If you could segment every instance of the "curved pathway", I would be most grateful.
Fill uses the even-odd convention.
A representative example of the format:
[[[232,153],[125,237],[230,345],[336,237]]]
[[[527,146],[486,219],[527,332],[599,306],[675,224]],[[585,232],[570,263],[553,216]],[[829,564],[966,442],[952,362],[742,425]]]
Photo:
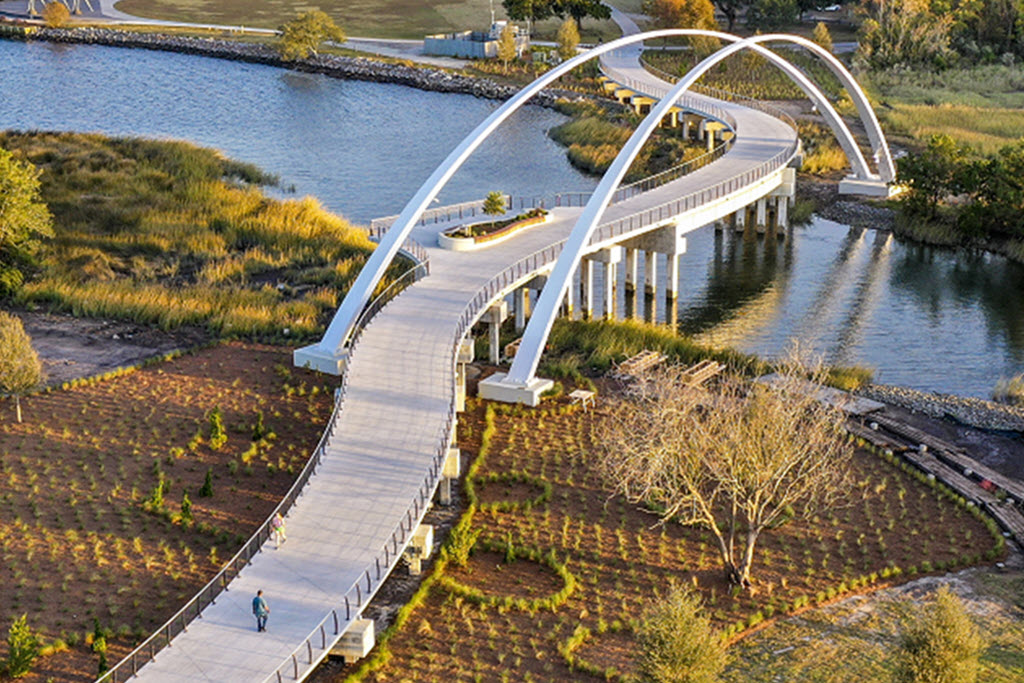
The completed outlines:
[[[278,551],[268,546],[230,583],[231,587],[138,673],[146,681],[238,681],[289,680],[306,676],[336,640],[333,616],[339,615],[341,632],[357,610],[343,610],[344,599],[357,595],[361,605],[371,597],[397,559],[394,550],[382,556],[383,547],[398,547],[395,534],[398,525],[417,522],[425,510],[416,501],[434,491],[438,458],[450,442],[454,399],[454,349],[464,331],[467,306],[473,319],[492,300],[553,265],[561,241],[569,234],[581,209],[554,209],[551,222],[477,253],[455,253],[429,247],[431,274],[407,289],[381,312],[362,333],[348,363],[343,404],[319,469],[287,518],[289,540]],[[714,102],[735,117],[740,134],[731,151],[721,160],[661,187],[610,206],[605,217],[615,228],[598,233],[589,245],[593,250],[649,230],[659,224],[622,221],[734,177],[793,147],[795,134],[791,128],[766,114],[732,104]],[[627,55],[619,55],[605,67],[656,87],[665,88]],[[266,633],[256,633],[249,603],[257,590],[263,590],[272,611]],[[546,248],[544,253],[480,297],[477,293],[515,262]],[[436,234],[444,225],[417,228],[413,235],[421,244],[436,245]],[[366,570],[382,560],[381,573]]]

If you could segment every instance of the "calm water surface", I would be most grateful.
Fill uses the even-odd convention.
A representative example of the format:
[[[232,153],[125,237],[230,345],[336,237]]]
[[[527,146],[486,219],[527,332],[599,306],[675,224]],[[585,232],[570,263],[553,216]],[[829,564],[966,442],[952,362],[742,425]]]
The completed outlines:
[[[319,197],[327,207],[359,222],[398,211],[450,150],[498,104],[468,96],[427,93],[399,86],[343,81],[267,67],[165,53],[0,41],[0,128],[72,130],[189,139],[281,175],[283,185]],[[903,244],[880,233],[858,230],[817,219],[809,227],[793,229],[789,240],[743,239],[705,229],[689,235],[689,251],[681,260],[679,327],[708,341],[768,355],[780,353],[794,337],[834,361],[872,366],[879,381],[925,389],[987,397],[998,378],[1024,371],[1024,268],[990,255],[972,255]],[[532,196],[593,187],[596,183],[569,167],[563,150],[548,139],[544,131],[565,119],[549,111],[530,106],[515,117],[459,171],[441,197],[442,203],[476,199],[495,189]]]

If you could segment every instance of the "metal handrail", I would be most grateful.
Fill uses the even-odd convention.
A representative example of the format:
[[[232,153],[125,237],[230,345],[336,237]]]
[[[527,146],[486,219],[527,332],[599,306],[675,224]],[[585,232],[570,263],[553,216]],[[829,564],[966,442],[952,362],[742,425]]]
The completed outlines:
[[[615,192],[610,204],[614,204],[642,193],[662,186],[701,168],[722,157],[732,147],[732,139],[722,142],[711,151],[660,172],[626,185],[621,185]]]
[[[484,200],[474,200],[455,204],[425,209],[417,220],[418,225],[446,222],[454,219],[475,216],[482,212]],[[370,230],[372,235],[379,235],[386,231],[400,215],[392,215],[371,220]],[[503,195],[508,206],[512,208],[512,198],[508,195]]]
[[[411,256],[413,260],[420,264],[424,264],[429,262],[429,255],[424,246],[411,237],[407,237],[403,243],[401,249]],[[371,226],[368,230],[368,236],[371,241],[379,242],[387,230],[387,226]]]

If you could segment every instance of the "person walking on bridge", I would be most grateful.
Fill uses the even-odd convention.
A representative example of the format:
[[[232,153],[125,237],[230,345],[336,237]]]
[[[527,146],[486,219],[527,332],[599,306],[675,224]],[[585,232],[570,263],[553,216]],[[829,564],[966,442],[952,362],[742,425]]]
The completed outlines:
[[[275,549],[280,547],[286,539],[285,523],[280,513],[278,511],[274,516],[271,522],[272,534],[275,541]]]
[[[253,599],[252,604],[253,613],[257,620],[257,628],[258,632],[266,631],[266,624],[270,609],[262,595],[264,591],[258,590],[256,595]]]

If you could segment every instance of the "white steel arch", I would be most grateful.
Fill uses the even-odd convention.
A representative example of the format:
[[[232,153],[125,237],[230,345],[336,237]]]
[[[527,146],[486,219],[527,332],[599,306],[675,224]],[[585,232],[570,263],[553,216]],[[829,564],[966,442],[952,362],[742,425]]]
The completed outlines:
[[[597,56],[643,40],[674,36],[707,36],[731,42],[742,41],[740,37],[720,32],[691,29],[667,29],[622,37],[564,62],[542,76],[507,101],[480,124],[436,169],[409,202],[371,255],[347,294],[320,342],[295,352],[296,364],[301,365],[312,357],[325,360],[321,370],[343,357],[345,343],[377,284],[419,218],[446,183],[478,146],[512,114],[542,89],[565,73]],[[862,116],[877,157],[888,160],[888,168],[892,166],[884,139],[864,94],[857,83],[841,63],[828,55],[826,62],[849,91]],[[817,88],[805,78],[800,85],[824,112],[829,112],[830,124],[840,126],[836,132],[845,150],[850,146],[851,164],[860,177],[865,177],[866,167],[849,131]],[[756,36],[757,40],[744,40],[744,45],[770,59],[793,77],[791,70],[801,73],[779,56],[757,44],[766,40],[768,36]],[[799,37],[776,34],[771,39],[798,43],[825,57],[820,47]],[[879,140],[882,146],[874,145]]]
[[[642,121],[626,143],[603,177],[574,226],[540,296],[526,328],[511,367],[502,383],[514,387],[526,387],[533,378],[544,346],[563,298],[594,231],[605,211],[612,195],[647,140],[678,98],[712,67],[736,52],[754,47],[759,42],[797,38],[780,34],[769,34],[745,39],[722,48],[703,60],[674,85]]]

